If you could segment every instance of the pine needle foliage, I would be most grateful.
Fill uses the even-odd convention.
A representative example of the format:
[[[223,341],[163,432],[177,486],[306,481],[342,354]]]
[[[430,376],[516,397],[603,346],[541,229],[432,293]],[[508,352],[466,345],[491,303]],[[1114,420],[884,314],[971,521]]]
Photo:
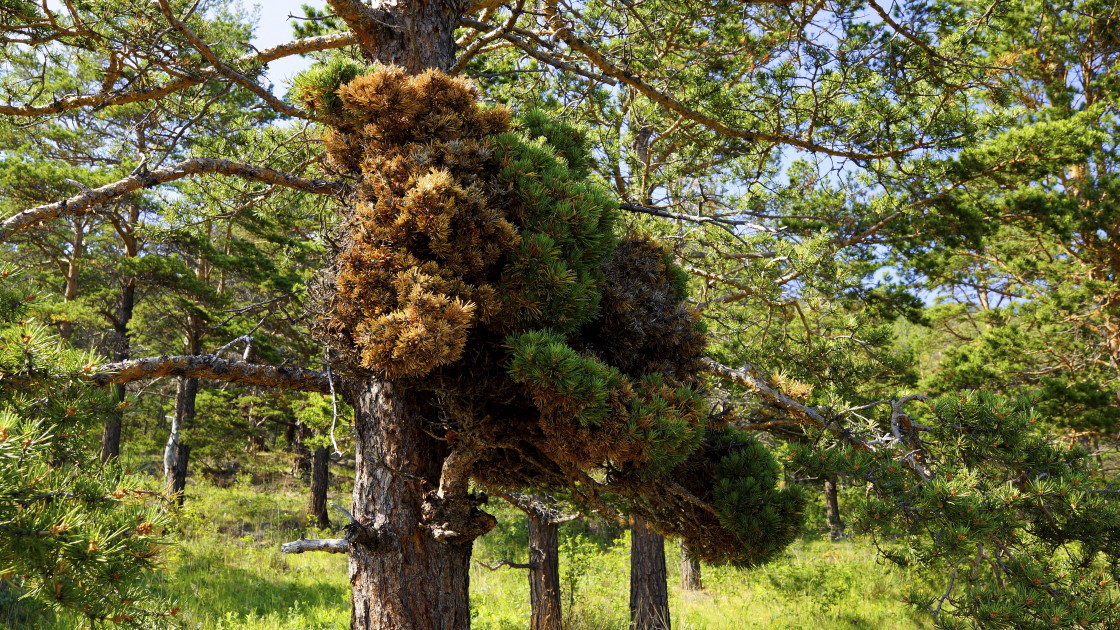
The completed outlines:
[[[983,392],[945,395],[930,402],[926,411],[913,419],[927,427],[922,440],[935,456],[928,460],[930,476],[926,479],[887,453],[843,448],[822,452],[800,447],[793,455],[806,472],[837,471],[869,488],[856,516],[855,526],[884,542],[901,541],[901,546],[885,545],[881,552],[895,563],[939,574],[934,591],[915,589],[908,601],[933,613],[940,628],[1114,628],[1120,625],[1120,607],[1116,601],[1117,560],[1120,555],[1120,503],[1114,490],[1094,478],[1089,456],[1084,450],[1059,444],[1043,432],[1044,422],[1028,402]]]
[[[397,67],[379,67],[340,85],[350,70],[327,69],[300,80],[303,104],[340,120],[325,136],[329,167],[356,182],[332,271],[320,287],[318,330],[337,350],[344,370],[397,380],[437,393],[441,426],[432,430],[472,449],[473,477],[487,486],[563,490],[584,503],[636,512],[664,532],[708,541],[695,546],[709,559],[750,563],[791,542],[792,537],[765,530],[796,531],[801,521],[799,496],[777,488],[774,458],[763,448],[703,450],[702,444],[723,440],[720,423],[710,419],[696,370],[706,342],[697,314],[686,305],[686,278],[668,250],[644,237],[616,235],[617,200],[590,179],[591,155],[580,131],[536,111],[515,120],[506,108],[481,106],[473,84],[432,70],[413,77]],[[718,494],[717,482],[739,494]],[[735,513],[747,509],[760,518]]]
[[[9,287],[0,289],[0,579],[5,587],[59,609],[76,610],[88,619],[148,628],[161,626],[178,611],[152,598],[144,577],[154,567],[163,544],[164,517],[150,494],[140,490],[139,482],[113,462],[101,466],[91,442],[115,401],[105,392],[88,387],[81,375],[97,362],[90,354],[71,349],[45,326],[32,320],[23,320],[30,297]]]

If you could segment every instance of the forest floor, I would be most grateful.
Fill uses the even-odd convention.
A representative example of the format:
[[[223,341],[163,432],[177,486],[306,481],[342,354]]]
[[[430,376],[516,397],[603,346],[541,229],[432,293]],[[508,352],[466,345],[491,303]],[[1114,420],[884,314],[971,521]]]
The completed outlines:
[[[265,472],[237,475],[226,488],[193,476],[188,486],[186,504],[171,535],[182,539],[164,553],[164,570],[156,576],[158,590],[182,610],[181,621],[184,628],[207,630],[343,630],[349,623],[349,595],[346,558],[340,554],[281,555],[280,544],[301,537],[335,537],[339,534],[305,528],[306,484],[286,473],[280,457],[265,457],[246,469]],[[676,544],[667,544],[672,620],[674,630],[711,629],[914,629],[931,627],[926,618],[901,602],[910,575],[878,559],[873,545],[858,538],[835,543],[811,531],[776,561],[752,570],[703,566],[704,591],[692,592],[680,589]],[[629,536],[618,524],[576,521],[561,528],[561,576],[566,627],[572,630],[624,630],[627,626],[628,604]],[[525,518],[509,505],[493,501],[486,508],[499,518],[499,526],[475,544],[471,579],[472,613],[475,630],[520,630],[529,626],[528,580],[522,570],[503,568],[491,571],[479,563],[493,564],[500,560],[527,561]],[[28,602],[17,602],[0,592],[0,629],[71,630],[79,626],[75,618],[52,616]],[[330,499],[346,506],[350,499],[345,471],[337,466]]]

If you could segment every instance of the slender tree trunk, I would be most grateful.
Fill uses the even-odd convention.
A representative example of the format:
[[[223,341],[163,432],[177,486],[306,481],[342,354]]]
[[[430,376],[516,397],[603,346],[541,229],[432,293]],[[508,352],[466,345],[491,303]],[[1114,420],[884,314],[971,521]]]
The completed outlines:
[[[686,591],[696,591],[703,590],[701,567],[698,559],[688,548],[686,544],[682,541],[680,545],[680,559],[679,564],[681,576],[681,588]]]
[[[83,218],[75,216],[70,218],[70,222],[73,229],[73,237],[70,243],[71,249],[66,268],[63,295],[64,302],[71,302],[77,299],[79,291],[79,277],[83,262],[85,246],[85,222]],[[64,320],[60,323],[59,330],[60,335],[69,342],[73,334],[73,323],[68,320]]]
[[[530,587],[531,609],[531,630],[560,630],[562,623],[562,617],[560,593],[558,524],[544,515],[529,513],[528,535],[529,539],[529,567],[528,574]]]
[[[327,509],[327,494],[329,478],[329,460],[330,450],[324,446],[319,446],[314,452],[312,463],[312,470],[310,491],[309,514],[315,518],[317,526],[322,529],[331,527]]]
[[[353,494],[353,514],[359,526],[349,526],[350,549],[349,562],[352,591],[352,630],[462,630],[470,626],[468,582],[471,541],[459,543],[437,541],[425,523],[424,505],[426,492],[439,486],[446,449],[445,443],[426,433],[423,414],[428,410],[421,396],[396,383],[369,380],[360,385],[353,398],[356,416],[355,427],[356,473]]]
[[[121,292],[116,315],[113,319],[114,334],[113,349],[113,361],[117,362],[129,359],[131,354],[128,328],[134,311],[135,304],[136,278],[129,277],[124,279],[121,286]],[[100,455],[103,462],[120,455],[120,443],[124,411],[123,406],[127,393],[125,384],[115,384],[114,389],[114,396],[118,404],[108,417],[102,434]]]
[[[177,383],[176,408],[169,437],[164,452],[165,480],[168,495],[175,497],[180,507],[184,502],[184,492],[189,461],[190,447],[183,443],[181,434],[187,425],[191,424],[195,416],[195,406],[198,388],[198,378],[179,378]]]
[[[175,412],[169,437],[164,451],[165,479],[168,494],[175,497],[180,507],[184,502],[184,492],[189,461],[190,447],[183,443],[182,432],[193,423],[196,413],[196,402],[199,385],[199,379],[180,377],[177,382]],[[188,318],[187,352],[195,356],[201,352],[201,336],[197,331],[201,326],[193,316]]]
[[[633,519],[631,530],[632,536],[630,590],[630,607],[631,629],[636,630],[670,630],[670,624],[664,543],[664,538],[638,519]]]
[[[836,484],[834,479],[827,476],[824,480],[823,489],[826,507],[826,516],[830,531],[830,538],[834,541],[840,540],[844,538],[844,524],[841,518],[839,509]]]

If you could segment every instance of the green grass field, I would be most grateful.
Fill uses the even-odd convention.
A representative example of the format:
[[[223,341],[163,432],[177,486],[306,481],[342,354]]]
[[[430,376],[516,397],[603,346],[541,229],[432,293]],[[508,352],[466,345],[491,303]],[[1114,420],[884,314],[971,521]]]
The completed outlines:
[[[156,578],[158,590],[182,609],[181,622],[185,628],[212,630],[331,630],[348,628],[349,600],[346,559],[343,555],[309,553],[287,557],[279,552],[280,543],[321,533],[303,529],[306,494],[302,482],[277,472],[253,479],[243,474],[231,487],[219,488],[203,481],[188,486],[187,504],[176,525],[183,541],[164,553],[165,571]],[[858,540],[832,543],[810,533],[776,562],[754,570],[703,566],[704,592],[683,592],[678,585],[676,544],[667,544],[674,629],[898,629],[932,627],[917,613],[911,612],[900,600],[908,575],[877,560],[872,546]],[[567,626],[574,630],[606,630],[627,628],[628,534],[620,527],[609,524],[593,529],[577,521],[562,528],[561,576]],[[505,568],[493,571],[475,563],[471,576],[473,627],[479,630],[526,629],[529,621],[528,583],[523,571]],[[487,508],[500,518],[500,526],[475,544],[474,559],[490,563],[503,559],[524,562],[527,556],[523,517],[510,506],[493,501]],[[12,601],[10,593],[0,593],[0,627],[42,630],[69,630],[82,626],[75,618],[55,618],[30,603]],[[344,480],[332,490],[332,499],[346,505],[349,499]]]

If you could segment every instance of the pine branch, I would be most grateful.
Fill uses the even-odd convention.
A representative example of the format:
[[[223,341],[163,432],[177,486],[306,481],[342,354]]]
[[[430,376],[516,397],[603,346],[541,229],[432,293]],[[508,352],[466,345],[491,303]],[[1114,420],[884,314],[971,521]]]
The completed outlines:
[[[224,360],[214,355],[185,355],[141,358],[102,365],[92,370],[88,380],[98,384],[125,383],[137,380],[170,376],[200,378],[293,390],[330,393],[330,385],[324,372],[295,368],[276,367],[271,365]]]
[[[76,196],[57,202],[28,209],[6,219],[0,225],[0,243],[7,241],[15,233],[54,218],[83,214],[99,204],[103,203],[140,189],[178,180],[191,175],[216,174],[239,177],[252,181],[263,182],[305,192],[321,194],[340,194],[347,188],[339,182],[320,179],[308,179],[266,167],[215,158],[191,158],[178,163],[151,171],[139,170],[125,178],[98,188],[84,190]]]
[[[875,153],[834,148],[813,142],[810,138],[803,138],[782,134],[767,133],[728,125],[713,117],[691,108],[669,94],[656,88],[634,73],[613,63],[596,47],[576,35],[573,28],[559,13],[557,0],[547,0],[544,7],[544,13],[555,36],[584,57],[605,74],[634,89],[648,98],[686,119],[696,122],[721,135],[742,140],[792,146],[827,155],[857,160],[875,160],[901,157],[919,149],[928,148],[927,144],[920,142],[908,147]]]
[[[201,84],[222,74],[215,67],[206,67],[193,72],[187,71],[181,76],[164,84],[142,89],[120,92],[103,91],[95,94],[79,94],[60,97],[45,105],[26,105],[0,104],[0,114],[12,116],[40,116],[54,114],[83,107],[93,107],[100,108],[158,99],[190,87]],[[353,33],[340,33],[300,39],[240,57],[234,64],[238,66],[264,64],[288,56],[344,47],[358,42]]]

